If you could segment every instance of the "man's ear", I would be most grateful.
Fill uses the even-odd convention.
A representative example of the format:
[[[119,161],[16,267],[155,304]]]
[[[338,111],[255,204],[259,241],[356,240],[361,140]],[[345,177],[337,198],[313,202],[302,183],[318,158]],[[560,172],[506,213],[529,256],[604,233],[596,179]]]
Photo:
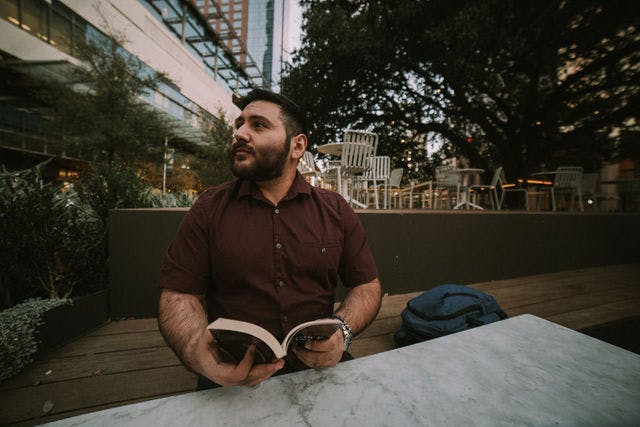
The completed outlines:
[[[291,152],[292,156],[295,160],[302,158],[307,146],[307,136],[301,133],[291,138]]]

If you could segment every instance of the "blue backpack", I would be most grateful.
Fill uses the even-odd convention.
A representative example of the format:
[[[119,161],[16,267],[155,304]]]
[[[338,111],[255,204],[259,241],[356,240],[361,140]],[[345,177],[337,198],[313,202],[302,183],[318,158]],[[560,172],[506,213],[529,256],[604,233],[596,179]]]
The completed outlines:
[[[464,285],[446,284],[437,286],[410,300],[401,314],[403,324],[394,337],[397,346],[400,347],[443,336],[504,319],[508,317],[492,296]]]

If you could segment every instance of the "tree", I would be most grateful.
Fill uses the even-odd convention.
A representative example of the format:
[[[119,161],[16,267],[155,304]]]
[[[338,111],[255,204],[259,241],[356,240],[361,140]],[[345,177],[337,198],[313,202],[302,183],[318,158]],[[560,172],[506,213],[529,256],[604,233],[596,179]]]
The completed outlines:
[[[230,168],[229,151],[233,137],[234,129],[228,122],[225,114],[223,110],[219,109],[216,116],[212,116],[208,117],[206,131],[210,143],[196,148],[193,153],[192,165],[198,177],[198,184],[197,189],[199,192],[211,186],[219,184],[234,178]]]
[[[577,163],[591,169],[629,150],[629,142],[638,138],[640,36],[637,22],[638,2],[584,0],[555,1],[475,0],[452,2],[444,0],[421,1],[411,0],[384,1],[304,0],[305,40],[282,84],[284,92],[301,103],[311,114],[313,142],[332,141],[345,127],[368,128],[381,134],[379,152],[393,156],[397,163],[415,174],[415,168],[426,170],[440,159],[426,159],[424,141],[443,140],[442,154],[463,156],[475,165],[487,168],[502,164],[510,176],[523,176],[543,163],[552,166],[553,162]]]
[[[47,114],[53,118],[52,122],[66,138],[69,144],[75,145],[85,158],[95,162],[133,163],[161,157],[165,135],[169,132],[165,119],[142,98],[150,97],[161,82],[169,82],[164,75],[151,70],[120,47],[122,40],[113,35],[109,38],[85,42],[78,47],[78,56],[83,65],[74,68],[67,81],[62,82],[49,80],[37,82],[33,95],[44,103]]]

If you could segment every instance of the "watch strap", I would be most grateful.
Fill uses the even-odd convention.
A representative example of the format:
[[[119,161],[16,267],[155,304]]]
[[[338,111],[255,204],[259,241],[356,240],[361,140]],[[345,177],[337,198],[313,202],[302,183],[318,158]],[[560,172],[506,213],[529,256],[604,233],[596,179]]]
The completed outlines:
[[[343,351],[348,351],[348,350],[350,346],[353,335],[353,334],[348,324],[344,318],[336,314],[332,314],[332,318],[338,319],[341,323],[342,333],[343,331],[344,337],[344,344]]]

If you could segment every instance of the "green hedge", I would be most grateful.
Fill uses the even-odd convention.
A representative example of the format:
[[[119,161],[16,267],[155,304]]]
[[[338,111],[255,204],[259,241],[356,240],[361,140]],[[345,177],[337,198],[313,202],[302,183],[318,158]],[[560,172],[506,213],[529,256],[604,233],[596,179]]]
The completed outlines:
[[[72,303],[67,299],[32,299],[0,312],[0,382],[18,373],[33,361],[33,356],[37,350],[36,333],[38,326],[42,324],[42,319],[45,312],[58,306]]]

